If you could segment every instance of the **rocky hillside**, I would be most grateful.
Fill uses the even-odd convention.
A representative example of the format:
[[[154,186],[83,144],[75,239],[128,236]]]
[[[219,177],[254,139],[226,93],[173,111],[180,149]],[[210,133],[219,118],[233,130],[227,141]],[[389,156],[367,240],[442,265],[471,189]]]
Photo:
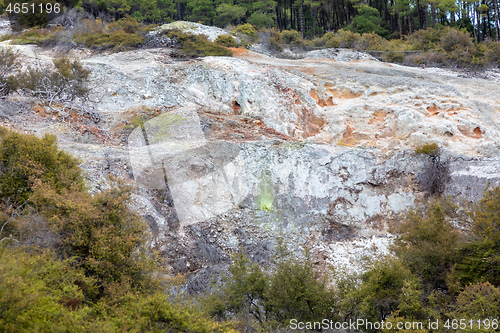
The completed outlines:
[[[124,177],[136,186],[133,206],[148,222],[155,237],[154,243],[168,259],[173,272],[195,272],[189,286],[194,291],[202,289],[208,276],[226,266],[233,251],[243,247],[256,262],[268,260],[277,237],[281,235],[293,250],[307,246],[320,266],[338,265],[352,269],[362,269],[364,259],[386,253],[392,237],[387,231],[390,223],[396,223],[403,213],[428,201],[431,193],[437,189],[461,204],[477,201],[484,189],[500,182],[500,84],[496,80],[461,77],[454,72],[405,67],[381,62],[361,53],[332,49],[308,52],[301,60],[284,60],[241,49],[234,49],[235,57],[209,57],[187,61],[172,60],[168,48],[95,55],[85,50],[71,51],[91,71],[92,101],[102,120],[94,123],[62,115],[47,105],[40,105],[16,94],[0,101],[2,126],[42,135],[47,132],[56,134],[62,148],[81,158],[93,191],[108,186],[108,175]],[[49,67],[56,52],[29,46],[12,46],[22,53],[23,63]],[[416,153],[414,149],[433,142],[443,148],[440,158]]]

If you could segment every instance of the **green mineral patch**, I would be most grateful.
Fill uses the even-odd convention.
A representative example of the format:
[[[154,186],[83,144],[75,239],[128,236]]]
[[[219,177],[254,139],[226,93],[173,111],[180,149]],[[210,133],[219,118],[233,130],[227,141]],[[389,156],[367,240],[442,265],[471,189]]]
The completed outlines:
[[[271,211],[273,207],[274,197],[274,195],[272,185],[269,174],[263,174],[261,177],[261,181],[259,187],[259,194],[257,202],[259,203],[259,209],[266,211]]]
[[[148,128],[147,129],[149,141],[150,144],[154,144],[169,138],[171,134],[175,127],[181,124],[189,118],[178,115],[172,114],[164,114],[151,120],[147,124]]]

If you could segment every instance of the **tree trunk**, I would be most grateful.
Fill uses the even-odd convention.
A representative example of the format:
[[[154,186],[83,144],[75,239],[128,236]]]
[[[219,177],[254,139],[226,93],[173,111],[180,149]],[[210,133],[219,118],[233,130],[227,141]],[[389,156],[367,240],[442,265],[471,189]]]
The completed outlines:
[[[400,13],[398,13],[398,23],[399,27],[400,39],[402,39],[402,22]]]
[[[316,26],[317,14],[317,10],[315,9],[313,9],[313,14],[312,12],[313,18],[313,39],[317,38],[316,37],[315,32]]]
[[[499,39],[499,11],[498,0],[494,0],[494,4],[495,16],[494,21],[495,19],[495,39],[498,43]]]
[[[305,33],[304,20],[303,5],[302,0],[300,0],[299,7],[299,11],[300,29],[302,38],[304,38]]]

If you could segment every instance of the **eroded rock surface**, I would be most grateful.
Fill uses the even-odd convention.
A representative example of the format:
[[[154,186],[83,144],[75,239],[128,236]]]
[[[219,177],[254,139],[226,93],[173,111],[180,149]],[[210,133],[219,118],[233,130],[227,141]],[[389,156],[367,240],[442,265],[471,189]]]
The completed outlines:
[[[493,81],[431,74],[427,70],[387,64],[363,56],[356,60],[330,51],[316,52],[301,60],[275,59],[245,50],[235,50],[235,57],[211,57],[181,62],[170,60],[168,49],[149,49],[106,55],[84,57],[84,63],[90,70],[97,110],[105,116],[96,133],[34,113],[23,113],[23,126],[16,125],[18,120],[4,120],[11,126],[38,133],[52,132],[58,135],[62,147],[81,157],[95,191],[108,184],[96,181],[106,174],[123,175],[137,186],[132,205],[149,223],[156,244],[170,260],[173,272],[194,272],[199,276],[190,283],[191,290],[201,290],[205,278],[229,264],[231,252],[243,247],[256,262],[268,261],[277,237],[283,237],[293,250],[308,246],[319,266],[340,265],[354,270],[363,268],[363,258],[386,254],[392,237],[387,231],[388,225],[397,222],[409,208],[418,207],[428,199],[424,183],[433,165],[428,156],[416,154],[414,148],[426,143],[438,143],[444,151],[441,161],[448,164],[449,176],[443,177],[444,193],[463,203],[479,200],[484,189],[500,182],[499,125],[500,85]],[[135,129],[124,131],[124,124],[145,110],[157,111],[155,117]],[[100,141],[96,139],[100,130],[108,136]]]

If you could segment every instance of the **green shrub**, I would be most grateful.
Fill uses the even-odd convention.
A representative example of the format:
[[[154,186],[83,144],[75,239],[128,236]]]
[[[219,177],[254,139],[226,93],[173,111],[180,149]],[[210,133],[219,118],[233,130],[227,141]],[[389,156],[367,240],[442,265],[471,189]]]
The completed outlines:
[[[81,43],[88,47],[100,49],[111,49],[116,52],[128,50],[138,46],[143,43],[145,39],[138,34],[134,33],[128,33],[124,31],[119,30],[108,33],[85,33],[77,36],[75,39],[78,43]]]
[[[362,284],[357,288],[352,290],[346,297],[345,301],[354,302],[359,307],[358,311],[361,316],[372,322],[378,321],[380,322],[386,320],[391,314],[397,310],[400,303],[401,293],[402,289],[408,281],[416,281],[415,277],[408,268],[404,266],[402,262],[396,259],[387,259],[387,260],[376,262],[373,267],[366,271],[361,277]]]
[[[165,290],[170,284],[160,273],[156,255],[146,245],[148,235],[145,230],[146,223],[136,214],[128,210],[127,203],[130,192],[118,182],[117,187],[92,195],[85,190],[80,170],[75,159],[56,148],[55,137],[47,136],[41,139],[0,128],[0,195],[0,223],[2,227],[0,252],[0,330],[10,332],[56,332],[62,329],[77,332],[116,332],[124,329],[134,331],[234,332],[230,324],[213,322],[206,313],[193,306],[193,299],[177,297],[174,303]],[[38,248],[45,245],[48,236],[53,237],[53,252]],[[32,242],[41,239],[45,242]],[[14,215],[13,206],[17,208]]]
[[[145,39],[144,34],[148,27],[143,26],[134,18],[127,16],[125,18],[106,24],[100,19],[92,20],[83,20],[78,28],[78,32],[73,39],[78,43],[88,47],[100,50],[110,49],[116,52],[124,51],[135,48],[142,44]]]
[[[291,44],[300,45],[303,43],[301,35],[301,33],[295,30],[283,30],[280,35],[280,41],[285,44]]]
[[[383,55],[384,60],[388,62],[399,63],[403,63],[405,59],[405,55],[404,52],[393,51],[392,50],[385,52]]]
[[[440,39],[440,31],[436,29],[430,28],[425,29],[421,29],[416,31],[407,38],[408,42],[412,45],[414,50],[422,50],[426,51],[428,50],[435,49],[437,44]]]
[[[95,279],[86,276],[84,271],[76,267],[67,261],[60,261],[54,254],[47,251],[40,252],[36,251],[26,252],[22,248],[12,249],[6,249],[2,247],[0,251],[0,313],[0,327],[3,332],[48,332],[57,330],[63,327],[68,330],[75,331],[86,331],[86,323],[82,320],[88,313],[88,297],[96,293]]]
[[[216,44],[226,47],[237,47],[238,45],[238,44],[234,38],[232,36],[228,35],[219,35],[215,41]]]
[[[57,147],[57,141],[55,136],[47,135],[40,139],[33,135],[23,135],[15,132],[0,128],[0,171],[0,198],[16,205],[20,205],[30,198],[36,187],[41,184],[45,184],[60,194],[64,189],[83,190],[84,186],[82,175],[78,166],[78,161],[63,151],[59,151]]]
[[[235,32],[240,33],[247,36],[253,41],[257,40],[257,30],[251,24],[247,23],[242,25],[241,25],[236,28]]]
[[[379,35],[374,33],[363,33],[355,43],[355,45],[356,49],[363,50],[370,50],[375,51],[380,50],[384,50],[388,48],[388,44],[387,40],[386,40]]]
[[[379,12],[377,9],[362,3],[356,6],[358,14],[352,18],[351,23],[345,29],[358,33],[375,33],[383,36],[388,37],[389,33],[382,25],[382,20]]]
[[[446,290],[447,286],[446,279],[455,262],[455,257],[460,241],[458,233],[445,218],[445,215],[440,204],[434,204],[430,206],[425,214],[414,212],[410,212],[404,222],[395,229],[400,235],[399,239],[395,242],[394,250],[397,255],[410,270],[421,279],[422,283],[429,289],[437,289]]]
[[[222,288],[218,294],[210,298],[211,308],[211,313],[223,318],[233,315],[243,319],[248,313],[257,321],[247,324],[251,326],[257,324],[263,329],[272,330],[289,324],[290,320],[294,318],[300,321],[318,321],[324,319],[334,319],[336,315],[332,310],[335,302],[333,292],[328,289],[326,281],[315,269],[309,255],[303,262],[292,258],[281,249],[274,267],[266,272],[257,264],[250,261],[245,255],[238,254],[233,257],[234,262],[230,268],[230,274],[224,281]]]
[[[500,65],[500,42],[492,42],[488,44],[488,48],[485,55],[487,59],[487,61],[493,64]]]
[[[415,151],[418,154],[423,154],[427,155],[434,156],[438,154],[440,150],[439,146],[435,143],[431,143],[433,144],[426,144],[416,148]]]
[[[452,52],[457,49],[467,49],[474,48],[474,44],[468,32],[467,31],[446,27],[439,38],[438,46],[447,52]]]
[[[463,291],[458,296],[455,303],[451,306],[452,310],[448,314],[449,317],[455,319],[464,319],[467,321],[474,320],[474,330],[469,330],[473,332],[482,330],[486,331],[484,325],[480,328],[475,321],[489,319],[489,320],[496,319],[500,316],[500,290],[488,282],[467,285]],[[497,331],[492,329],[491,332]]]
[[[475,46],[472,39],[467,31],[447,27],[442,31],[440,39],[437,45],[439,49],[443,50],[450,61],[462,66],[476,66],[480,67],[484,66],[486,60],[483,55],[484,48],[480,45]]]
[[[482,280],[488,281],[496,286],[500,286],[500,187],[497,187],[485,192],[481,200],[472,211],[471,216],[473,221],[471,238],[469,242],[463,245],[460,252],[460,259],[456,269],[459,280],[464,284],[478,282]]]
[[[176,29],[172,29],[163,31],[163,34],[170,38],[175,40],[179,45],[179,50],[176,56],[189,57],[212,56],[231,56],[233,52],[229,49],[208,40],[207,36],[203,35],[197,35],[186,33]]]
[[[336,48],[338,47],[343,48],[354,48],[357,41],[360,39],[361,35],[358,33],[346,30],[341,29],[335,33],[328,33],[323,36],[323,39],[326,40],[326,46]]]

